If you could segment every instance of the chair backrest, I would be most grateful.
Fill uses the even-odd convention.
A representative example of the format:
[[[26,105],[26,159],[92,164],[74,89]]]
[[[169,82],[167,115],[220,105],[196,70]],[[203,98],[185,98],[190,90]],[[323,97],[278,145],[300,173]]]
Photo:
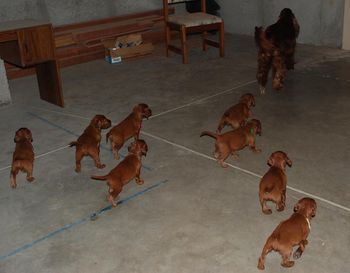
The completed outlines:
[[[169,5],[181,3],[186,2],[196,1],[200,1],[201,3],[201,11],[205,13],[206,11],[206,0],[163,0],[163,8],[165,21],[167,21],[169,12],[168,11]]]

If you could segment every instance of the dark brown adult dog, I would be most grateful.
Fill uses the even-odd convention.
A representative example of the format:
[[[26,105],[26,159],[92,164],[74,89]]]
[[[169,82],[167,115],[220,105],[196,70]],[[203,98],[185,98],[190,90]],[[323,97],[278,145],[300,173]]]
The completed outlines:
[[[237,159],[238,155],[236,152],[248,146],[255,152],[261,152],[261,150],[256,148],[255,143],[256,134],[261,135],[261,130],[262,130],[260,121],[256,119],[252,119],[244,126],[232,131],[227,132],[222,134],[218,134],[213,132],[207,131],[202,132],[200,136],[208,135],[216,139],[214,156],[218,161],[223,168],[229,166],[223,161],[230,155],[234,155]]]
[[[296,44],[296,39],[298,36],[300,27],[291,9],[285,8],[280,13],[278,21],[275,24],[271,25],[264,31],[262,27],[255,27],[255,40],[259,51],[258,54],[258,65],[257,78],[260,88],[261,93],[264,95],[268,78],[268,74],[271,67],[273,71],[273,80],[272,85],[275,90],[279,90],[283,88],[286,74],[286,70],[294,69],[295,60],[294,59]]]
[[[83,133],[77,140],[70,143],[70,147],[76,146],[76,152],[75,156],[76,160],[76,166],[75,171],[80,173],[81,169],[81,161],[83,157],[88,155],[92,157],[94,161],[97,168],[104,168],[106,165],[101,163],[99,154],[100,152],[101,130],[111,127],[111,121],[103,115],[96,115],[90,122],[89,126],[85,129]]]
[[[282,261],[281,265],[285,267],[291,267],[294,265],[294,261],[290,261],[290,257],[293,250],[293,247],[299,245],[299,248],[294,253],[292,258],[296,259],[300,258],[305,249],[305,247],[308,243],[307,238],[311,228],[310,221],[316,214],[317,205],[314,199],[310,198],[301,198],[294,207],[294,212],[290,218],[280,223],[269,237],[266,242],[258,262],[258,268],[262,270],[265,268],[265,258],[267,254],[273,250],[279,252],[282,257]]]
[[[259,198],[263,213],[267,214],[271,214],[272,210],[267,207],[266,202],[271,201],[275,202],[277,211],[283,211],[285,207],[286,194],[287,178],[285,170],[287,164],[290,168],[292,165],[292,161],[288,157],[286,153],[282,151],[278,151],[273,153],[272,153],[267,163],[270,167],[266,174],[261,178],[259,189]]]
[[[109,187],[108,191],[109,195],[108,199],[114,208],[117,204],[115,200],[119,194],[122,190],[123,186],[127,184],[130,181],[135,178],[136,183],[140,185],[145,182],[140,177],[141,163],[141,159],[144,154],[145,157],[148,151],[148,146],[144,140],[138,139],[129,145],[128,149],[129,153],[120,163],[105,176],[91,176],[92,179],[101,180],[107,180],[107,184]]]
[[[126,141],[132,137],[136,140],[139,138],[139,135],[143,118],[149,118],[152,114],[151,110],[147,104],[142,103],[137,105],[133,108],[132,114],[131,112],[124,120],[114,127],[107,133],[106,137],[106,141],[110,141],[112,150],[114,155],[115,159],[119,159],[119,155],[118,152],[122,147]]]
[[[11,181],[10,184],[12,188],[17,188],[16,177],[19,171],[26,172],[27,176],[26,177],[27,181],[30,182],[34,181],[33,173],[33,169],[34,155],[32,143],[33,140],[31,131],[26,128],[21,128],[16,131],[14,141],[16,144],[15,150],[13,154],[13,158],[12,162],[10,178]]]
[[[234,129],[244,126],[251,113],[251,108],[256,106],[255,105],[255,99],[253,95],[249,93],[246,93],[240,97],[240,100],[238,104],[232,106],[228,109],[225,112],[220,121],[217,129],[217,133],[221,133],[221,130],[227,125],[229,125]]]

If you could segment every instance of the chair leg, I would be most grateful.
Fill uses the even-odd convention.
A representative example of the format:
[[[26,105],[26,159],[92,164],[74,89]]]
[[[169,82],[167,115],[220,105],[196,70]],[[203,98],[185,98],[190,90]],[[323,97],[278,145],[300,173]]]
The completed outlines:
[[[168,26],[166,26],[165,28],[165,32],[166,38],[165,36],[166,40],[165,38],[166,54],[166,56],[169,57],[169,50],[168,48],[170,43],[171,37],[170,27]]]
[[[183,64],[187,64],[188,62],[188,48],[186,38],[186,30],[185,26],[182,26],[180,30],[180,35],[182,50],[182,56]]]
[[[202,43],[203,51],[207,51],[207,46],[206,42],[207,36],[207,31],[204,31],[202,34]]]
[[[220,25],[219,36],[219,45],[220,57],[224,57],[224,23],[223,21]]]

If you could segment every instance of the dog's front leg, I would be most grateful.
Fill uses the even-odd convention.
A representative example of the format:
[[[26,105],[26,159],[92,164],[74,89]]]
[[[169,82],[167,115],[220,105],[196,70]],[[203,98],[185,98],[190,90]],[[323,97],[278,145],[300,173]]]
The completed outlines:
[[[299,245],[298,249],[294,252],[293,257],[295,259],[299,259],[302,255],[303,251],[304,252],[306,244],[308,243],[307,240],[302,240]]]
[[[141,167],[140,167],[137,172],[136,177],[135,175],[135,180],[138,185],[142,185],[144,182],[144,180],[140,178],[140,175]]]

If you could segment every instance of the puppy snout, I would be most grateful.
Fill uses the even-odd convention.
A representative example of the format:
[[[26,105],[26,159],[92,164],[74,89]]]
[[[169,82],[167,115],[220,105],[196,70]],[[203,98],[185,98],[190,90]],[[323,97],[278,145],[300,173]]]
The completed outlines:
[[[146,110],[145,108],[144,115],[147,119],[151,116],[152,116],[152,112],[150,108],[147,108]]]

